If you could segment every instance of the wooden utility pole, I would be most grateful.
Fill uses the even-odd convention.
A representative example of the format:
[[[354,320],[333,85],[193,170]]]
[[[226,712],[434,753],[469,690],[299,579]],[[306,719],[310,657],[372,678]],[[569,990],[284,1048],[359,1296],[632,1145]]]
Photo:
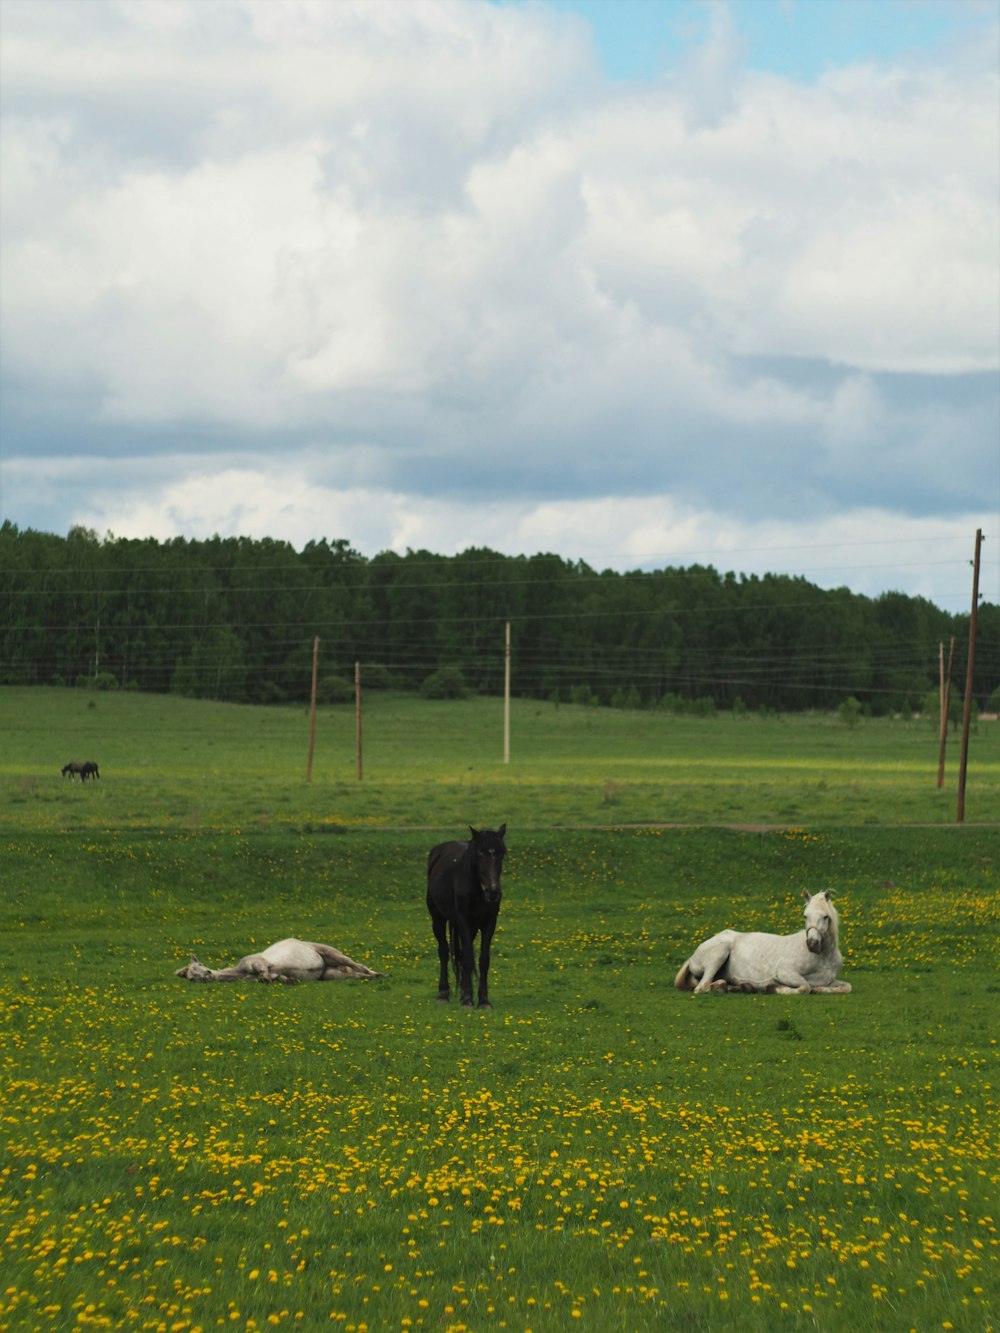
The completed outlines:
[[[504,750],[503,759],[505,764],[509,764],[510,760],[510,660],[511,652],[510,629],[509,620],[506,624],[505,637],[505,673],[504,696]]]
[[[973,586],[970,622],[968,655],[963,714],[963,728],[958,789],[957,822],[964,822],[966,780],[971,713],[973,698],[975,645],[978,603],[978,594],[982,532],[977,529],[973,567]]]
[[[307,782],[311,782],[312,769],[314,750],[316,711],[318,661],[319,638],[315,636],[314,643],[312,674],[311,701],[309,741],[307,767]]]
[[[939,761],[937,784],[938,788],[942,788],[944,780],[947,726],[950,709],[950,692],[955,641],[953,636],[950,643],[947,671],[945,676],[943,641],[939,646],[940,686],[940,716]]]
[[[355,690],[356,712],[356,740],[357,774],[358,781],[362,782],[362,721],[361,698],[361,684],[360,661],[355,662]]]

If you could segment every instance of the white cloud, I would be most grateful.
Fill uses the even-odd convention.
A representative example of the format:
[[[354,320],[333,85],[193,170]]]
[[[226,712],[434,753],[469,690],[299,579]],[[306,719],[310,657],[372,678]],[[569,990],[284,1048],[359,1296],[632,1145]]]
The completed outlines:
[[[925,511],[939,484],[936,450],[945,438],[962,462],[944,487],[948,511],[967,513],[991,454],[996,392],[968,379],[1000,365],[997,259],[998,77],[980,51],[894,68],[854,65],[806,86],[742,69],[737,9],[713,5],[708,39],[675,74],[652,86],[610,90],[599,78],[585,25],[556,11],[444,0],[100,2],[4,6],[2,344],[9,419],[5,453],[51,451],[61,429],[78,450],[113,455],[160,449],[182,473],[140,499],[85,498],[72,512],[95,526],[236,523],[304,526],[342,515],[349,540],[368,503],[336,500],[355,486],[377,494],[377,545],[425,531],[418,514],[475,494],[496,495],[503,521],[542,540],[549,517],[566,539],[607,519],[647,533],[722,514],[735,532],[806,510],[823,522],[837,508]],[[290,474],[320,476],[331,508],[315,509],[305,480],[295,500],[275,485],[259,455],[277,447]],[[627,506],[585,512],[591,493]]]
[[[376,485],[334,485],[320,478],[317,457],[252,464],[229,458],[214,466],[180,456],[153,460],[40,460],[14,464],[7,479],[17,487],[36,487],[57,498],[65,492],[72,523],[122,538],[244,536],[287,541],[299,550],[310,540],[347,538],[356,549],[369,556],[383,550],[427,549],[451,555],[475,545],[513,555],[552,551],[570,560],[581,559],[595,568],[634,569],[700,563],[748,574],[787,573],[826,587],[848,586],[873,596],[890,587],[925,596],[952,611],[966,610],[969,597],[969,560],[976,527],[990,531],[988,514],[969,512],[949,517],[909,515],[891,508],[862,505],[848,512],[776,519],[763,514],[737,518],[706,506],[684,504],[665,496],[531,500],[485,495],[470,497],[421,497]],[[988,601],[1000,602],[1000,562],[985,560],[980,590]]]

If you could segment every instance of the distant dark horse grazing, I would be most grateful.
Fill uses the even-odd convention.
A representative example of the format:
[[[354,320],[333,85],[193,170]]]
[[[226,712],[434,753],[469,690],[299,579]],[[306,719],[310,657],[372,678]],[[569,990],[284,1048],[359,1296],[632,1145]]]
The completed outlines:
[[[470,828],[471,840],[447,842],[434,847],[429,854],[427,904],[437,942],[440,967],[438,1001],[450,1001],[449,960],[454,968],[462,1006],[473,1006],[472,982],[475,965],[474,942],[477,933],[481,936],[478,976],[478,1006],[489,1009],[488,980],[491,942],[495,931],[501,902],[501,875],[506,849],[503,839],[507,828],[504,823],[497,831]]]
[[[96,778],[100,776],[97,762],[89,761],[85,762],[73,761],[64,766],[61,771],[63,778],[69,776],[71,780],[78,774],[84,783],[91,776]]]

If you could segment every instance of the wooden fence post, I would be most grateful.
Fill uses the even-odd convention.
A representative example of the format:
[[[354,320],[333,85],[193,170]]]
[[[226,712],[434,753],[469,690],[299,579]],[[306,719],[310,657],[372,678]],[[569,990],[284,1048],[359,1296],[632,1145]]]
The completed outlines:
[[[356,747],[357,769],[357,781],[362,782],[362,720],[361,697],[361,684],[360,661],[355,662],[355,691],[356,713]]]
[[[939,762],[937,784],[938,788],[942,788],[944,780],[947,727],[950,706],[950,692],[955,641],[953,636],[950,641],[947,675],[944,674],[943,641],[940,645],[940,670],[941,674],[940,695],[940,717]]]

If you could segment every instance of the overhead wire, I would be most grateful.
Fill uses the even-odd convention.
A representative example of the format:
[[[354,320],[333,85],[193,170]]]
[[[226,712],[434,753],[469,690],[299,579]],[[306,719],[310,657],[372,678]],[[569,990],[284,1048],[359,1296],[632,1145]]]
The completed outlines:
[[[188,635],[219,628],[267,639],[265,643],[244,646],[240,672],[260,676],[283,668],[318,634],[335,657],[358,651],[365,636],[376,640],[367,647],[402,671],[432,670],[440,663],[437,651],[417,648],[415,636],[471,623],[480,639],[507,621],[514,627],[521,671],[541,675],[586,671],[594,680],[624,673],[636,681],[661,680],[665,670],[689,687],[780,684],[784,688],[831,690],[830,675],[856,669],[859,652],[865,656],[865,673],[930,670],[925,647],[886,644],[756,652],[750,644],[731,644],[705,652],[685,641],[683,667],[665,662],[678,644],[593,644],[593,655],[618,653],[614,662],[580,661],[581,644],[535,648],[530,639],[544,624],[578,622],[589,633],[646,615],[705,633],[718,619],[822,610],[824,599],[838,592],[808,583],[803,573],[719,575],[712,566],[601,572],[550,553],[513,557],[492,552],[442,556],[422,552],[367,558],[327,546],[306,549],[294,562],[240,565],[239,554],[255,547],[236,543],[231,563],[190,565],[186,597],[203,604],[190,618],[147,626],[137,615],[135,624],[116,622],[113,633],[140,638],[148,630]],[[49,578],[57,587],[16,588],[17,569],[7,569],[5,596],[92,602],[115,597],[177,595],[177,577],[186,570],[160,564],[113,570],[74,571],[74,582],[67,583],[65,570],[24,569],[29,579]],[[359,596],[374,602],[426,592],[459,597],[472,589],[476,605],[443,617],[435,607],[411,608],[402,626],[386,624],[386,614],[331,616],[326,606],[292,619],[244,617],[230,604],[233,599],[279,595],[287,600],[334,602]],[[553,589],[568,596],[596,593],[634,581],[647,594],[644,605],[528,609],[534,594]],[[804,596],[778,601],[761,598],[732,604],[729,592],[805,583]],[[785,550],[904,546],[917,539],[876,539],[801,547],[743,548],[741,554]],[[695,590],[706,572],[716,574],[709,604],[677,605],[676,596],[686,583]],[[839,566],[843,569],[942,568],[967,564],[965,559]],[[483,674],[497,669],[497,659],[477,652],[463,654],[465,668]],[[133,671],[159,668],[159,657],[125,649]],[[524,565],[556,561],[561,568],[550,577],[523,577]],[[465,579],[454,574],[470,566],[503,570],[505,577]],[[43,627],[48,635],[87,634],[75,619]],[[669,574],[673,582],[666,604],[656,604],[658,574]],[[320,559],[327,577],[302,583],[302,575],[315,576]],[[281,582],[262,583],[258,575],[285,574]],[[420,578],[423,565],[447,577]],[[202,553],[213,543],[193,543],[184,549]],[[499,595],[508,594],[515,605],[497,607]],[[381,581],[382,568],[403,578]],[[943,536],[926,540],[953,541],[955,535]],[[812,675],[813,683],[790,679]],[[738,654],[740,676],[732,675]],[[898,594],[915,603],[927,600]]]

